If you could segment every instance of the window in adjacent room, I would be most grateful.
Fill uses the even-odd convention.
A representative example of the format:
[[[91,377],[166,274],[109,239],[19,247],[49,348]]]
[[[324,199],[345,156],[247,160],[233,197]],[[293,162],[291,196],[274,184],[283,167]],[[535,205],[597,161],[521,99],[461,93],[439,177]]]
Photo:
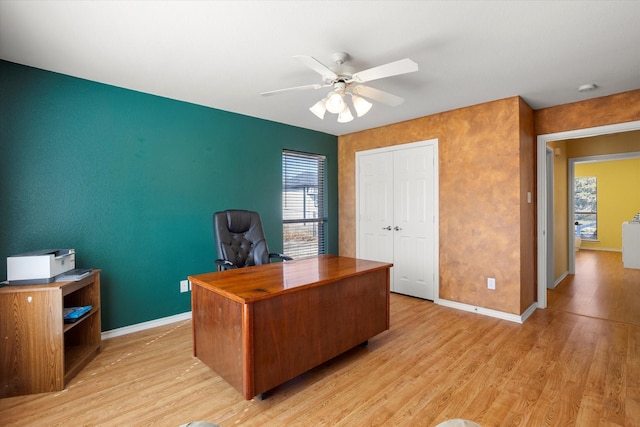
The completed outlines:
[[[575,177],[574,200],[575,230],[576,236],[586,240],[598,240],[597,225],[597,181],[596,177]]]
[[[283,234],[283,253],[296,259],[311,257],[325,253],[325,176],[325,156],[284,150],[282,158],[283,181],[282,200]]]

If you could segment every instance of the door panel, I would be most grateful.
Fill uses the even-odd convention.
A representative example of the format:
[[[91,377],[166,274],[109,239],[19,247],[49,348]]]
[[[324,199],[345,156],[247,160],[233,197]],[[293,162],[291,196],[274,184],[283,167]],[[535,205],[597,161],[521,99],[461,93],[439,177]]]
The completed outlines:
[[[393,262],[393,185],[393,153],[382,153],[362,156],[359,162],[359,216],[358,221],[359,233],[359,258],[383,262]]]
[[[433,293],[431,290],[434,284],[431,278],[429,265],[429,261],[427,257],[429,242],[425,239],[419,239],[409,238],[405,237],[396,238],[397,246],[394,247],[395,251],[395,260],[414,259],[422,260],[422,262],[415,262],[411,263],[397,262],[397,266],[394,271],[394,286],[393,291],[407,295],[433,300]]]
[[[394,242],[394,248],[398,248],[399,252],[394,258],[394,270],[393,291],[400,293],[433,300],[434,296],[433,288],[435,281],[433,264],[435,252],[432,247],[435,243],[434,202],[435,195],[434,182],[434,152],[433,145],[394,151],[394,195],[395,199],[394,220]]]

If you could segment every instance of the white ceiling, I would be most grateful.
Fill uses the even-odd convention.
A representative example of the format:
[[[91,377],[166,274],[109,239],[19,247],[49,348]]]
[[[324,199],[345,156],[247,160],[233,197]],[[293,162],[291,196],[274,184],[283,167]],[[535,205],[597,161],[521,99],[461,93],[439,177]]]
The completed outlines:
[[[1,1],[0,6],[0,59],[125,88],[333,134],[340,135],[520,94],[533,109],[537,109],[640,88],[640,1],[228,1]],[[356,71],[409,57],[419,65],[419,72],[373,81],[367,85],[406,98],[404,103],[394,108],[377,103],[367,115],[342,125],[329,112],[322,121],[307,109],[329,92],[329,88],[261,97],[260,92],[321,82],[321,76],[291,57],[307,54],[330,66],[332,52],[348,51]],[[585,93],[577,92],[578,85],[596,83],[599,89]]]

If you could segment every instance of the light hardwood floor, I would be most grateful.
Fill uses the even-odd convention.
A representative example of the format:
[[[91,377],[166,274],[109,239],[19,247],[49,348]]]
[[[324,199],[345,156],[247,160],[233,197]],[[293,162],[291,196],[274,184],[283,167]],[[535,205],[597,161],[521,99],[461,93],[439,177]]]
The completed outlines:
[[[613,262],[609,274],[599,273],[599,279],[578,279],[579,274],[549,293],[550,309],[537,311],[522,325],[464,312],[399,295],[391,295],[391,329],[369,341],[369,347],[359,347],[277,388],[265,401],[247,400],[192,355],[190,320],[104,341],[104,351],[60,392],[0,399],[0,426],[104,425],[115,426],[178,426],[189,421],[204,420],[227,426],[368,426],[433,426],[449,418],[467,418],[485,426],[640,426],[640,328],[634,319],[640,308],[637,299],[612,297],[608,277],[630,277],[624,286],[630,293],[640,282],[635,272],[629,275]],[[598,301],[611,301],[608,308],[596,312],[580,310],[580,305],[606,306]]]
[[[640,269],[626,269],[622,267],[622,260],[621,253],[589,250],[582,250],[576,253],[576,274],[568,276],[561,281],[555,289],[548,291],[548,307],[554,309],[587,316],[640,325]]]

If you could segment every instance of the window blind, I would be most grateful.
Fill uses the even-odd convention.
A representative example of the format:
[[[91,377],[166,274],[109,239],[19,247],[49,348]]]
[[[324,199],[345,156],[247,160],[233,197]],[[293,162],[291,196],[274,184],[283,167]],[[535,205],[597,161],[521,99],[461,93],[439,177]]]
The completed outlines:
[[[325,156],[284,150],[282,157],[283,183],[282,198],[283,236],[283,253],[296,259],[311,257],[326,253],[325,238]]]
[[[586,240],[598,241],[597,212],[597,177],[576,177],[574,180],[574,204],[575,230],[576,236]]]

